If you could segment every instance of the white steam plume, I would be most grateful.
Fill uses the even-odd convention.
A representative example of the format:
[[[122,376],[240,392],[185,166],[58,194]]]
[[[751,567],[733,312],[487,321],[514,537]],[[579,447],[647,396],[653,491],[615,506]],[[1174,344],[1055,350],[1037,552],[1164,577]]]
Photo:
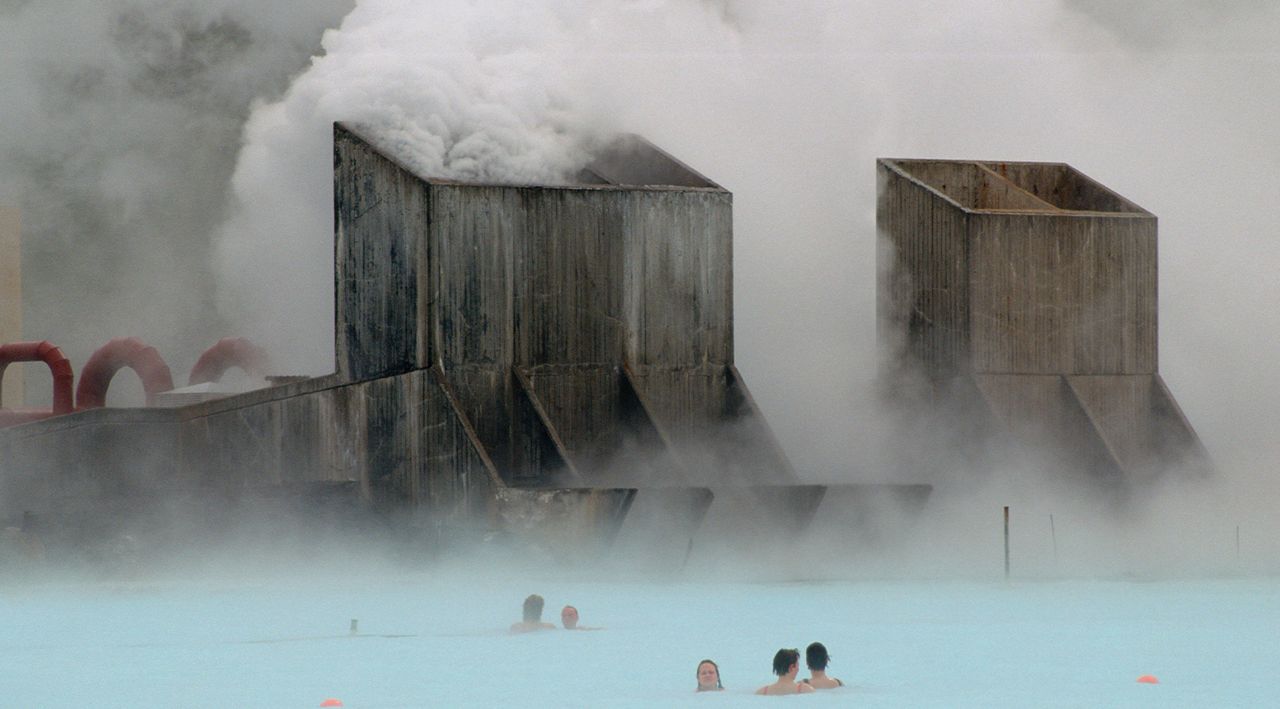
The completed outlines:
[[[324,51],[279,102],[258,106],[245,129],[245,146],[234,176],[235,210],[218,237],[223,287],[219,298],[225,312],[246,325],[254,336],[272,343],[280,358],[296,371],[316,373],[332,369],[332,195],[331,123],[341,120],[359,125],[381,146],[419,174],[470,181],[513,183],[561,183],[585,164],[582,143],[589,133],[581,117],[581,90],[569,81],[570,39],[581,30],[584,18],[573,3],[448,3],[426,6],[402,0],[363,0],[324,41]],[[282,281],[296,285],[282,292]]]
[[[738,362],[789,453],[802,469],[824,477],[873,467],[886,427],[871,402],[875,363],[874,157],[883,156],[1067,161],[1161,216],[1162,372],[1216,456],[1230,455],[1242,438],[1261,441],[1231,410],[1277,414],[1280,379],[1254,366],[1274,327],[1214,314],[1242,312],[1248,303],[1272,301],[1273,279],[1248,273],[1269,263],[1273,203],[1263,192],[1271,162],[1254,156],[1258,146],[1275,144],[1277,91],[1257,77],[1275,77],[1278,59],[1261,38],[1280,23],[1277,11],[1249,2],[1201,4],[1183,15],[1151,2],[1124,12],[1104,3],[1039,1],[1015,5],[977,0],[946,8],[914,2],[726,2],[664,1],[415,3],[366,0],[325,41],[326,51],[279,102],[260,106],[250,122],[236,177],[237,211],[220,235],[223,313],[234,322],[251,323],[255,334],[281,333],[299,365],[316,372],[331,367],[331,227],[328,123],[335,119],[373,122],[392,140],[415,151],[424,172],[539,182],[574,164],[581,135],[612,130],[638,131],[735,192],[736,326]],[[1203,372],[1197,353],[1211,348],[1223,365]],[[1253,369],[1253,379],[1231,378],[1231,370]]]
[[[221,222],[241,127],[255,98],[278,94],[317,48],[320,32],[347,12],[351,0],[318,0],[296,7],[246,0],[211,0],[197,3],[154,0],[59,0],[55,2],[16,2],[0,2],[0,201],[23,210],[25,271],[25,338],[51,340],[67,353],[78,372],[92,351],[114,337],[136,335],[158,348],[180,384],[199,353],[228,332],[212,307],[211,230]],[[27,397],[31,406],[49,406],[48,373],[31,367]],[[117,378],[110,403],[131,403],[126,396],[131,373]]]
[[[273,344],[279,368],[323,371],[333,364],[329,121],[377,121],[392,139],[420,146],[422,164],[520,180],[552,179],[519,171],[534,163],[556,171],[575,162],[579,136],[616,129],[640,132],[735,193],[735,329],[738,364],[791,459],[814,479],[876,478],[896,439],[872,396],[875,355],[874,158],[881,156],[1065,161],[1160,216],[1161,372],[1228,479],[1262,485],[1273,500],[1279,447],[1270,423],[1280,417],[1280,381],[1268,354],[1280,349],[1275,234],[1280,202],[1271,197],[1280,138],[1280,56],[1274,46],[1280,11],[1260,2],[1108,3],[1101,0],[1005,2],[697,2],[691,0],[361,3],[281,101],[272,101],[347,4],[335,2],[312,15],[281,3],[82,2],[0,2],[0,39],[10,53],[0,65],[0,193],[23,199],[28,235],[28,334],[63,341],[73,333],[90,349],[134,321],[159,331],[212,314],[207,255],[217,251],[218,301],[230,331]],[[254,41],[178,81],[178,97],[147,88],[152,67],[181,66],[182,51],[225,14],[249,29]],[[265,97],[245,131],[231,215],[213,237],[244,112],[253,97]],[[114,28],[136,8],[148,41],[129,43]],[[1251,523],[1264,517],[1229,495],[1216,513]],[[168,268],[182,287],[156,280]],[[134,295],[142,281],[155,295]]]
[[[669,2],[537,5],[557,22],[508,24],[505,3],[463,5],[462,27],[484,26],[502,40],[470,52],[497,57],[519,48],[537,65],[558,67],[555,77],[538,76],[536,85],[563,89],[576,119],[542,114],[544,125],[581,125],[641,133],[735,192],[735,309],[738,365],[800,473],[817,480],[882,480],[892,475],[911,439],[876,405],[874,159],[881,156],[1066,161],[1154,212],[1161,218],[1161,372],[1219,464],[1227,486],[1212,494],[1156,488],[1133,526],[1114,528],[1109,510],[1042,479],[1032,463],[939,481],[934,510],[961,509],[980,525],[983,508],[1005,498],[1022,514],[1057,514],[1067,528],[1111,529],[1072,553],[1077,569],[1096,563],[1131,564],[1127,550],[1145,549],[1176,564],[1170,533],[1194,518],[1206,537],[1203,548],[1180,547],[1187,559],[1222,552],[1207,537],[1242,524],[1246,538],[1267,538],[1276,528],[1251,500],[1277,498],[1269,463],[1280,451],[1267,423],[1280,417],[1280,379],[1261,354],[1276,350],[1277,316],[1255,305],[1278,301],[1273,230],[1280,204],[1266,196],[1276,161],[1267,147],[1278,143],[1280,57],[1264,39],[1280,27],[1280,12],[1255,3],[1195,4],[1184,14],[1157,2],[1123,8],[1097,3],[972,1],[943,9],[932,3]],[[327,170],[320,170],[315,211],[324,217],[315,242],[325,255],[329,249]],[[327,304],[331,278],[328,265],[316,270],[315,296]],[[316,340],[328,343],[331,325],[325,316]],[[970,484],[982,491],[956,500]]]

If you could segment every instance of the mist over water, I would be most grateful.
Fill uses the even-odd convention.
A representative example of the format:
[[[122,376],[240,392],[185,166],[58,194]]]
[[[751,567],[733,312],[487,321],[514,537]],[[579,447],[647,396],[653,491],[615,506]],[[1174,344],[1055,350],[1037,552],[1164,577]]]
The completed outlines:
[[[930,482],[936,489],[921,520],[885,520],[886,544],[857,552],[854,572],[999,573],[1001,505],[1014,508],[1014,567],[1034,574],[1276,570],[1277,442],[1270,423],[1280,418],[1280,377],[1265,362],[1280,347],[1275,238],[1280,205],[1270,194],[1277,162],[1280,56],[1274,46],[1280,11],[1258,2],[968,2],[945,7],[915,2],[564,1],[419,3],[387,0],[306,3],[101,1],[0,2],[0,202],[23,207],[27,339],[51,339],[78,366],[111,336],[138,335],[161,350],[180,381],[196,355],[223,334],[247,336],[270,350],[280,374],[323,373],[332,368],[331,122],[352,120],[417,171],[454,179],[558,183],[589,159],[592,141],[619,130],[639,133],[734,193],[735,360],[800,476],[815,482]],[[1140,490],[1124,512],[1053,477],[1035,457],[955,462],[943,478],[923,479],[902,462],[920,432],[877,402],[875,168],[875,157],[1065,161],[1160,217],[1160,372],[1219,467],[1219,479],[1184,486],[1171,482]],[[43,371],[29,375],[29,405],[48,395]],[[783,571],[800,575],[818,560]]]

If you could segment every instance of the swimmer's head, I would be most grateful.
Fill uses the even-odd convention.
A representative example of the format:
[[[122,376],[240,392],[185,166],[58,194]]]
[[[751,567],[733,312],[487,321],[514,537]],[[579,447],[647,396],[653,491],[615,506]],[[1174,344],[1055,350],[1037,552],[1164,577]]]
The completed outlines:
[[[699,663],[696,676],[698,684],[697,691],[710,691],[723,689],[721,682],[717,664],[713,661],[709,659],[704,659]]]
[[[579,617],[577,609],[570,605],[566,605],[561,612],[561,618],[564,629],[574,629],[578,623]]]
[[[544,600],[540,595],[532,594],[526,598],[523,604],[523,621],[534,623],[540,621],[544,605]]]
[[[806,663],[809,669],[821,671],[825,670],[830,660],[830,657],[824,645],[819,642],[813,642],[806,649]]]
[[[775,655],[773,662],[773,668],[774,674],[780,677],[786,675],[791,672],[793,668],[798,669],[799,652],[798,649],[784,649],[779,650]]]

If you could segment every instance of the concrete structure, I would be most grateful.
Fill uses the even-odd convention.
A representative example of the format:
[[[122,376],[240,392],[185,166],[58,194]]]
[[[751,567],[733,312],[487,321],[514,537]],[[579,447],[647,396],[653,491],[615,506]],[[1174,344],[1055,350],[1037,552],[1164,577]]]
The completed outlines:
[[[892,252],[880,291],[879,335],[905,355],[892,360],[912,371],[893,373],[901,382],[912,372],[923,375],[930,398],[959,406],[952,423],[963,428],[983,419],[1055,454],[1096,479],[1120,482],[1151,475],[1178,464],[1201,469],[1208,463],[1201,444],[1160,377],[1157,368],[1157,217],[1064,164],[883,159],[877,162],[879,187],[878,228]]]
[[[22,317],[21,232],[20,212],[15,208],[0,207],[0,344],[22,340]],[[12,366],[6,371],[0,384],[0,407],[15,409],[24,406],[24,380],[22,366]]]
[[[826,496],[826,486],[800,486],[733,364],[731,194],[636,136],[623,138],[580,175],[580,183],[562,187],[467,184],[416,176],[346,126],[334,131],[336,372],[326,377],[286,380],[265,389],[193,403],[169,396],[168,406],[139,409],[97,408],[0,431],[0,517],[14,519],[29,511],[68,541],[109,536],[105,529],[162,511],[217,526],[229,518],[221,509],[269,500],[290,504],[311,501],[373,511],[391,524],[439,538],[498,533],[567,555],[599,548],[618,534],[633,505],[645,520],[646,550],[668,544],[682,560],[714,496],[709,486],[740,487],[755,529],[792,531],[807,525]],[[847,486],[832,498],[880,499],[883,486]],[[919,505],[928,487],[887,491],[896,505]]]
[[[733,365],[731,194],[638,138],[623,138],[582,176],[588,184],[560,188],[462,184],[415,177],[341,126],[335,132],[335,185],[338,297],[336,310],[338,378],[353,381],[433,368],[503,483],[518,485],[704,484],[730,478],[742,483],[788,482],[795,479]]]

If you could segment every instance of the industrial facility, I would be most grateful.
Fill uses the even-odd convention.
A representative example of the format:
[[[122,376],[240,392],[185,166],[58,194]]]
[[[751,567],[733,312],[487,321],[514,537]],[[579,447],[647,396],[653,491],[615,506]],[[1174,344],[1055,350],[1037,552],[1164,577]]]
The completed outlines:
[[[132,337],[113,339],[84,364],[76,388],[72,366],[52,342],[12,342],[0,347],[0,363],[44,361],[55,380],[50,409],[0,409],[0,519],[52,547],[72,548],[117,535],[156,533],[175,521],[206,530],[234,523],[236,509],[306,510],[309,520],[370,518],[412,544],[435,549],[498,537],[565,557],[610,550],[619,538],[686,560],[694,539],[718,530],[744,544],[781,532],[794,539],[830,509],[851,532],[879,508],[921,512],[937,471],[899,469],[877,484],[807,480],[793,470],[733,362],[732,195],[637,135],[618,138],[567,186],[462,183],[415,174],[353,126],[334,127],[335,362],[333,374],[318,377],[272,376],[267,353],[240,338],[223,338],[206,352],[180,389],[158,352]],[[892,256],[880,307],[880,338],[903,354],[886,377],[901,397],[957,413],[955,424],[1002,432],[1061,455],[1082,476],[1116,486],[1175,465],[1204,465],[1203,448],[1156,372],[1156,217],[1063,164],[880,160],[879,226]],[[137,372],[148,395],[145,408],[107,407],[107,386],[123,367]],[[238,393],[216,386],[223,374],[238,367],[268,385]],[[0,305],[9,313],[20,288],[16,273]]]
[[[270,386],[233,394],[197,387],[232,367],[261,368],[266,355],[231,337],[210,350],[185,388],[173,389],[168,368],[136,338],[122,338],[92,357],[70,403],[70,367],[50,343],[12,345],[7,360],[42,359],[59,372],[53,409],[9,413],[12,426],[0,430],[0,503],[10,524],[35,519],[48,536],[101,537],[130,520],[151,519],[156,510],[218,525],[226,507],[276,500],[360,510],[436,544],[494,534],[572,551],[608,547],[627,520],[643,520],[682,555],[699,529],[715,529],[717,516],[749,508],[754,530],[799,532],[811,523],[824,501],[845,508],[879,500],[917,507],[928,493],[928,485],[801,485],[733,362],[731,194],[639,137],[621,136],[567,187],[468,184],[415,175],[349,126],[334,127],[335,301],[335,372],[321,377],[267,377]],[[146,408],[105,408],[106,383],[125,366],[139,373],[148,394]]]

